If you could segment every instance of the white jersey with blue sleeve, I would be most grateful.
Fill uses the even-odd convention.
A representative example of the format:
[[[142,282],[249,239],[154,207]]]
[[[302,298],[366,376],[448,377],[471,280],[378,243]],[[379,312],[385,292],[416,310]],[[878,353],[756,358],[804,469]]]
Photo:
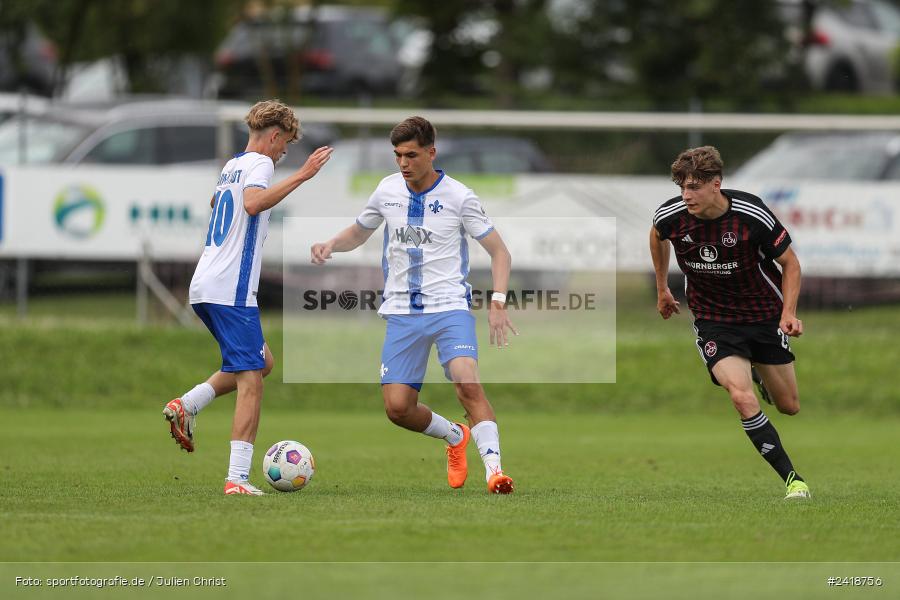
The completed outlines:
[[[474,191],[438,170],[438,179],[429,189],[419,194],[411,191],[400,173],[393,174],[380,182],[357,221],[361,227],[372,230],[384,224],[382,266],[384,274],[384,300],[379,310],[381,315],[429,313],[470,309],[472,288],[466,281],[469,271],[469,253],[467,235],[479,240],[493,231],[493,226]]]
[[[270,157],[254,152],[244,152],[234,156],[223,168],[218,181],[204,250],[191,281],[189,296],[190,304],[207,303],[241,307],[257,307],[257,293],[260,274],[262,246],[267,236],[271,208],[251,217],[244,208],[244,190],[253,187],[265,189],[269,187],[274,171],[274,163]]]

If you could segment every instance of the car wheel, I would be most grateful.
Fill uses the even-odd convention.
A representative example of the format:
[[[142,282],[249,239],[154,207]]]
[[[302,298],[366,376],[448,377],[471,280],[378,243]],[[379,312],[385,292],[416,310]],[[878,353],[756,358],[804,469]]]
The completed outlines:
[[[859,82],[853,67],[849,64],[845,62],[837,62],[829,70],[825,82],[825,90],[830,91],[855,92],[859,91]]]

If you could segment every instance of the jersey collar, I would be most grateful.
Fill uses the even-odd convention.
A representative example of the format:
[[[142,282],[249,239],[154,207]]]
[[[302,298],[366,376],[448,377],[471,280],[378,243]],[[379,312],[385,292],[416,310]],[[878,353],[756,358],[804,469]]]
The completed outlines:
[[[435,189],[440,183],[444,177],[445,174],[443,170],[439,169],[434,170],[440,175],[431,186],[427,189],[420,193],[415,192],[409,188],[408,183],[405,182],[408,192],[415,197],[420,197],[425,195],[429,193]]]

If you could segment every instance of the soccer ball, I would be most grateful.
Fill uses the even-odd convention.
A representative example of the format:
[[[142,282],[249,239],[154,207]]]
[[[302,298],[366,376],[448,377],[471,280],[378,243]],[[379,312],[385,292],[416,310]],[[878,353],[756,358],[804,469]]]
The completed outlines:
[[[268,450],[263,459],[263,471],[267,482],[278,491],[287,492],[298,491],[308,484],[313,476],[315,469],[314,459],[310,451],[302,443],[287,440],[276,443]]]

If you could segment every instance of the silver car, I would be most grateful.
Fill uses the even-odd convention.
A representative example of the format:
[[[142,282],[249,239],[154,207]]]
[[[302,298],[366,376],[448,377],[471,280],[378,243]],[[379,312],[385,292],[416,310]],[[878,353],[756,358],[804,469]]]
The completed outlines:
[[[874,93],[888,93],[893,92],[897,75],[894,65],[900,40],[900,9],[884,0],[828,0],[817,2],[806,0],[779,0],[779,9],[788,26],[788,36],[796,47],[802,48],[802,59],[804,71],[813,89],[835,91]]]
[[[171,165],[201,165],[212,166],[220,164],[218,144],[219,124],[218,110],[224,103],[179,99],[160,99],[125,103],[99,108],[91,108],[51,103],[29,107],[25,116],[14,114],[0,124],[0,165],[23,164],[40,164]],[[331,141],[334,136],[331,126],[312,124],[303,128],[304,134],[297,149],[289,153],[306,156],[311,149]],[[237,152],[245,148],[248,137],[247,127],[240,121],[232,124],[231,151]],[[237,103],[243,109],[249,105]]]
[[[900,132],[875,132],[788,133],[779,137],[769,146],[756,155],[735,172],[733,178],[745,181],[758,181],[767,179],[869,181],[900,181]]]

